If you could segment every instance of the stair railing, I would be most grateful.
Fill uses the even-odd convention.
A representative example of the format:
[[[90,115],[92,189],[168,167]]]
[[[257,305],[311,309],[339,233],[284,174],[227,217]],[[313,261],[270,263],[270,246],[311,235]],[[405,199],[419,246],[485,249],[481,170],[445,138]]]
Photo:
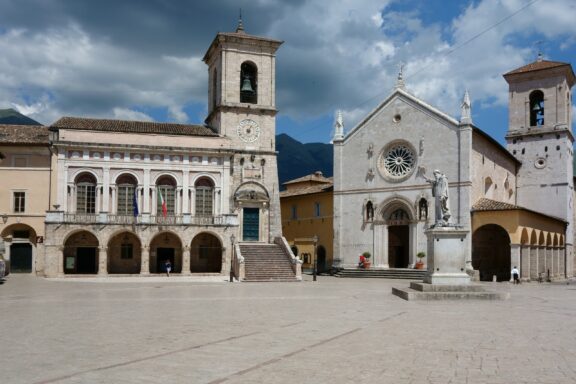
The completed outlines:
[[[294,255],[291,248],[288,243],[284,236],[280,237],[276,237],[274,240],[274,243],[280,246],[284,253],[289,259],[296,278],[298,280],[302,281],[302,261]]]
[[[234,245],[233,260],[232,258],[233,267],[233,271],[235,278],[239,281],[243,281],[245,278],[245,268],[244,257],[242,256],[240,247],[238,243],[235,243]]]

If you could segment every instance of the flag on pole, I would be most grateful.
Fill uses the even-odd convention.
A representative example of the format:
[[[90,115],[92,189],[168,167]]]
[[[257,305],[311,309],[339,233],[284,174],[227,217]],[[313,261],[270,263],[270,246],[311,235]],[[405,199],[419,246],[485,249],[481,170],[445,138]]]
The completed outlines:
[[[163,217],[166,217],[167,215],[167,208],[166,201],[165,201],[160,188],[158,188],[158,200],[161,205],[162,209],[162,213]]]
[[[137,188],[134,188],[133,201],[133,216],[136,217],[139,215],[138,203],[137,192]]]

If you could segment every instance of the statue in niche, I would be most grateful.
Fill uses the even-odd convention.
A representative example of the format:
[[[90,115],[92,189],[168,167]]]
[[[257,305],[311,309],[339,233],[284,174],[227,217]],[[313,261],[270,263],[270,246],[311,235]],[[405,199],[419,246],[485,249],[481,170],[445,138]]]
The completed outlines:
[[[423,221],[427,220],[428,214],[428,204],[425,198],[421,198],[419,202],[419,219]]]
[[[374,215],[374,207],[372,202],[370,201],[368,201],[366,205],[366,220],[369,221],[373,221]]]
[[[432,185],[432,194],[435,198],[435,222],[434,226],[450,226],[451,213],[449,207],[449,199],[448,182],[446,176],[438,170],[433,170],[434,179],[429,179],[423,172],[422,174],[423,178]]]

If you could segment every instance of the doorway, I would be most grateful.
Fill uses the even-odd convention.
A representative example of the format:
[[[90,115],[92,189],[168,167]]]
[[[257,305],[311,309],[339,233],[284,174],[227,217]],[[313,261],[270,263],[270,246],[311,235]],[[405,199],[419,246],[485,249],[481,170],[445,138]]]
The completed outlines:
[[[259,208],[244,208],[243,211],[243,241],[259,241]]]
[[[174,248],[157,248],[156,272],[157,271],[161,273],[166,273],[166,268],[165,264],[166,260],[170,260],[172,267],[172,271],[175,272],[175,252]]]
[[[481,281],[493,281],[494,275],[498,281],[510,281],[511,262],[510,253],[510,238],[505,229],[495,224],[488,224],[479,228],[473,233],[472,242],[472,264],[474,269],[479,271],[479,276]]]
[[[390,268],[407,268],[409,263],[409,225],[395,225],[389,227],[388,259]]]
[[[18,243],[10,245],[10,273],[32,273],[32,246],[27,243]]]
[[[81,274],[97,274],[97,267],[96,248],[90,247],[78,247],[76,255],[76,273]]]

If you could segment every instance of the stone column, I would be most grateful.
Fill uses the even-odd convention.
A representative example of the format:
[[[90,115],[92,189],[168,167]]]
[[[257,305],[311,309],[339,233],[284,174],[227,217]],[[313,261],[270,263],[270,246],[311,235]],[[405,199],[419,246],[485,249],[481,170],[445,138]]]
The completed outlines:
[[[184,275],[191,275],[190,266],[191,250],[189,245],[185,245],[183,249],[182,270],[181,274]]]
[[[182,186],[182,214],[188,214],[190,213],[190,209],[189,188],[189,171],[184,169],[183,173]]]
[[[538,249],[538,274],[542,274],[542,277],[545,278],[546,266],[546,247],[544,246],[539,246]]]
[[[149,168],[144,170],[143,185],[143,200],[141,209],[141,213],[151,213],[150,194],[150,172]]]
[[[100,276],[104,276],[108,274],[107,268],[108,264],[107,252],[107,248],[103,246],[102,246],[98,248],[99,252],[98,265],[98,275]]]
[[[553,275],[553,256],[554,250],[551,246],[547,246],[546,249],[546,261],[545,263],[546,267],[545,274],[548,278],[548,275],[551,279]]]
[[[531,280],[537,280],[538,276],[538,264],[539,260],[538,255],[538,247],[536,246],[531,246],[530,249],[530,276]]]
[[[57,255],[56,259],[58,264],[57,267],[57,276],[61,277],[62,276],[64,275],[64,246],[59,246],[61,247],[58,247]]]
[[[150,274],[149,269],[149,247],[145,245],[141,247],[141,267],[140,274],[143,275],[148,275]]]
[[[102,206],[100,210],[100,211],[109,212],[113,212],[113,208],[110,205],[110,188],[109,190],[110,184],[110,168],[106,167],[103,170],[103,181],[102,185],[103,189],[102,200]]]
[[[531,270],[530,266],[530,262],[531,254],[529,245],[523,244],[521,247],[520,275],[521,279],[526,280],[530,280],[530,270]]]
[[[416,261],[416,254],[418,251],[418,244],[417,240],[418,238],[417,234],[418,230],[417,226],[417,222],[409,223],[409,263],[408,268],[414,268]]]
[[[384,225],[385,226],[382,226],[383,230],[382,233],[383,237],[382,235],[383,261],[383,267],[386,268],[390,268],[389,263],[389,227],[388,225]]]
[[[520,275],[522,274],[521,257],[520,258],[521,245],[519,244],[511,244],[510,247],[510,257],[511,267],[515,266],[520,269]],[[512,277],[510,273],[510,281],[512,281]]]

